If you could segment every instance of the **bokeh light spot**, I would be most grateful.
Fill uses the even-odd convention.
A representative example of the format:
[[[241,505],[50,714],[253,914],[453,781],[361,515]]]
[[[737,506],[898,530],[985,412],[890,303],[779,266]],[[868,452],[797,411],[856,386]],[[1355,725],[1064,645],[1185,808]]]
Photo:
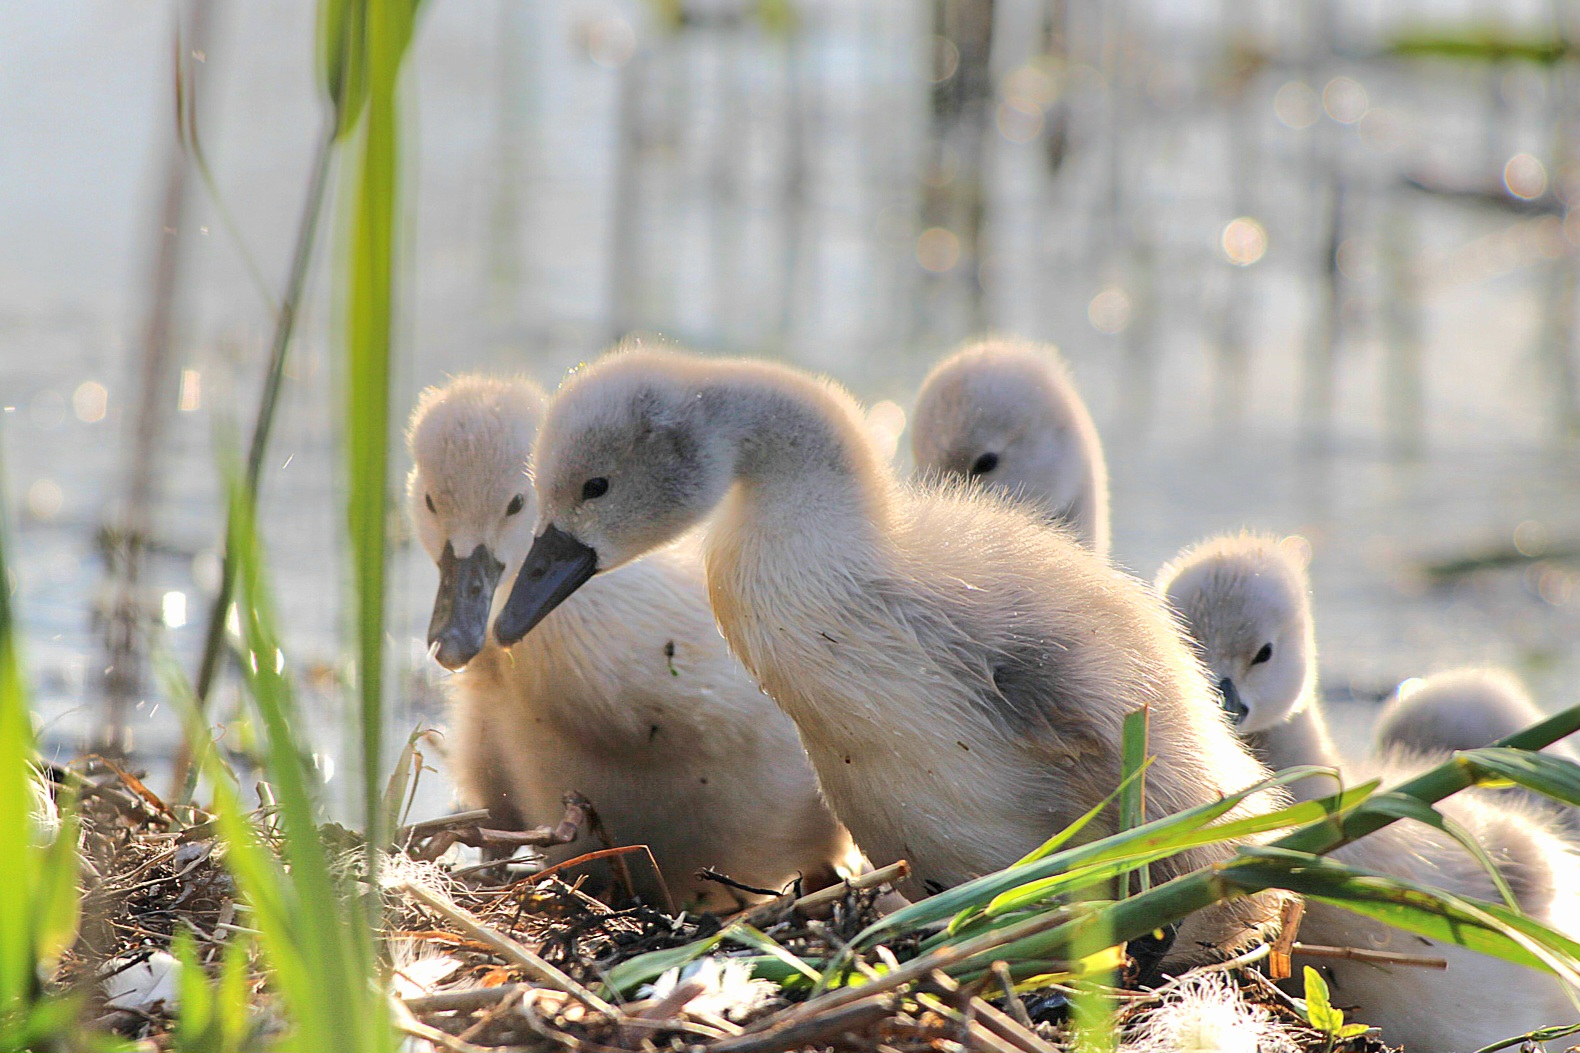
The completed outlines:
[[[1365,88],[1354,79],[1346,76],[1332,78],[1323,89],[1322,98],[1323,109],[1331,119],[1343,124],[1353,124],[1361,120],[1369,108],[1369,99]]]
[[[1224,228],[1221,235],[1221,248],[1228,260],[1234,265],[1244,267],[1256,263],[1265,255],[1268,243],[1266,230],[1259,221],[1251,217],[1237,217],[1229,222]]]
[[[30,516],[36,520],[45,521],[54,519],[59,513],[63,505],[63,493],[59,485],[49,478],[43,478],[35,481],[29,488],[26,495],[26,507]]]
[[[1273,100],[1275,114],[1280,122],[1291,129],[1302,130],[1310,127],[1320,118],[1322,111],[1321,100],[1316,91],[1304,82],[1296,80],[1287,82],[1278,89]]]
[[[956,234],[944,228],[934,227],[923,231],[917,238],[916,247],[916,257],[921,266],[930,272],[943,273],[951,270],[958,264],[960,257],[960,244]]]
[[[202,395],[201,373],[195,369],[182,369],[178,400],[178,410],[182,412],[193,412],[200,408]]]
[[[1513,544],[1518,552],[1527,557],[1537,557],[1543,555],[1548,549],[1548,532],[1544,524],[1535,520],[1527,520],[1518,524],[1513,531]]]
[[[1001,102],[998,108],[996,121],[999,132],[1006,139],[1014,143],[1027,143],[1036,138],[1042,130],[1044,122],[1043,112],[1039,107],[1020,98],[1012,97]]]
[[[187,598],[184,592],[172,590],[164,593],[161,599],[161,620],[166,627],[173,629],[183,627],[187,622]]]
[[[958,47],[947,37],[939,35],[933,37],[930,75],[934,84],[941,84],[951,79],[959,69],[960,55]]]
[[[636,45],[635,33],[628,21],[617,14],[595,19],[586,29],[586,44],[588,55],[597,65],[611,69],[617,69],[625,65],[634,54]]]
[[[1544,194],[1548,185],[1548,177],[1546,169],[1540,160],[1527,153],[1519,153],[1510,158],[1504,167],[1503,180],[1508,192],[1515,197],[1527,200],[1538,198]]]
[[[1132,302],[1127,292],[1118,286],[1109,286],[1098,292],[1089,303],[1088,318],[1093,327],[1100,332],[1110,334],[1122,332],[1129,324],[1132,316]]]
[[[85,381],[76,388],[72,397],[73,410],[80,421],[87,423],[96,423],[104,419],[107,413],[108,391],[103,385],[95,381]]]

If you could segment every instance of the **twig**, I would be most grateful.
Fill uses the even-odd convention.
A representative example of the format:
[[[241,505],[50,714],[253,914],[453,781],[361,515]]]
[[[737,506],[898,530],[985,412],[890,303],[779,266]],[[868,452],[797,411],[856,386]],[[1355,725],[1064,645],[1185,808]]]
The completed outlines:
[[[797,898],[787,893],[765,903],[759,904],[729,920],[755,926],[766,919],[774,917],[787,908],[806,913],[837,901],[850,892],[872,888],[885,884],[897,884],[909,876],[909,865],[904,859],[888,866],[865,873]]]
[[[1447,968],[1447,961],[1441,958],[1362,949],[1361,948],[1312,945],[1296,942],[1292,948],[1292,953],[1317,958],[1349,960],[1443,970]]]
[[[848,1030],[856,1030],[877,1022],[893,1012],[892,999],[886,995],[869,995],[832,1011],[820,1013],[808,1019],[796,1019],[766,1032],[750,1032],[739,1037],[715,1043],[710,1047],[710,1053],[778,1053],[811,1045],[823,1045],[825,1040]]]
[[[1022,1026],[1028,1029],[1032,1028],[1032,1022],[1023,1002],[1015,991],[1015,983],[1007,962],[998,959],[990,966],[990,972],[1002,988],[1003,996],[1013,1018]]]
[[[1279,935],[1272,945],[1269,969],[1271,978],[1275,980],[1285,979],[1291,975],[1290,953],[1298,934],[1300,924],[1304,911],[1304,900],[1298,897],[1292,897],[1285,901],[1281,911],[1281,923]]]
[[[623,1023],[624,1017],[618,1010],[569,976],[507,935],[485,926],[472,914],[436,892],[407,881],[401,887],[402,891],[440,914],[468,935],[484,943],[507,960],[548,985],[571,996],[588,1008],[617,1023]]]
[[[1065,911],[1055,910],[958,943],[944,946],[912,960],[871,982],[859,986],[842,988],[830,991],[765,1020],[763,1026],[794,1023],[829,1012],[862,998],[893,990],[923,977],[936,969],[943,969],[1002,946],[1060,926],[1070,919]],[[1068,963],[1050,960],[1042,964],[1046,972],[1057,972],[1068,967]]]
[[[478,1046],[419,1021],[410,1010],[408,1006],[398,998],[392,997],[390,1001],[398,1029],[405,1033],[429,1042],[438,1047],[456,1053],[489,1053],[488,1048]]]
[[[540,989],[533,985],[524,983],[512,983],[489,987],[481,987],[441,992],[402,1000],[404,1005],[415,1014],[450,1012],[463,1012],[489,1008],[508,996]]]

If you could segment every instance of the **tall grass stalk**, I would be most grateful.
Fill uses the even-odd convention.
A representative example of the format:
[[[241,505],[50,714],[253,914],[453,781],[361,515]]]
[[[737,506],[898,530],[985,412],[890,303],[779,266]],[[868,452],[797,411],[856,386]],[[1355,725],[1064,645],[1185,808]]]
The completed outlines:
[[[355,96],[354,86],[365,85],[364,114],[350,200],[351,215],[346,257],[342,337],[346,362],[345,453],[360,717],[361,793],[370,878],[375,874],[384,825],[378,784],[382,742],[383,659],[386,612],[386,526],[390,425],[391,339],[393,326],[395,229],[399,195],[399,119],[397,94],[400,65],[414,30],[417,0],[366,0],[361,4],[324,0],[327,20],[339,11],[341,51],[326,50],[326,82],[337,84],[340,131],[346,133],[347,99]]]
[[[46,996],[40,974],[67,948],[77,931],[80,908],[77,880],[77,828],[72,808],[62,808],[63,820],[51,842],[40,836],[34,785],[34,737],[19,648],[19,631],[11,602],[12,580],[8,566],[4,475],[0,470],[0,849],[6,892],[0,899],[0,1049],[22,1049],[40,1037],[68,1033],[76,1014],[76,999]]]
[[[232,476],[229,520],[234,526],[226,543],[235,567],[243,651],[243,677],[265,731],[266,768],[277,805],[284,852],[281,860],[260,838],[229,772],[220,760],[190,696],[186,697],[187,735],[200,751],[196,760],[214,788],[214,813],[227,847],[226,863],[250,909],[273,984],[283,1002],[292,1025],[292,1048],[387,1053],[396,1046],[390,1016],[379,983],[370,916],[347,878],[338,875],[319,833],[320,809],[314,793],[314,771],[293,730],[299,719],[278,636],[252,504],[238,478]]]

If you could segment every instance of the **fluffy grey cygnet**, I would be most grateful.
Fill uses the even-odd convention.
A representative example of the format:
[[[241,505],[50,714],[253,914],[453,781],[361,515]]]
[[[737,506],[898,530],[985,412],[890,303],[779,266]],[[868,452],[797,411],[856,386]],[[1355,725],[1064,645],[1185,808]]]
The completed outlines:
[[[1275,770],[1298,765],[1336,763],[1338,753],[1316,700],[1316,649],[1304,558],[1299,543],[1251,533],[1213,537],[1183,551],[1159,571],[1155,586],[1179,616],[1187,636],[1197,644],[1223,708],[1236,729],[1264,762]],[[1291,789],[1301,799],[1328,796],[1334,790],[1331,781],[1313,777],[1297,782]]]
[[[1099,555],[1107,556],[1110,546],[1108,471],[1097,430],[1061,356],[1052,345],[1002,338],[990,338],[971,343],[937,365],[922,383],[910,425],[911,445],[918,471],[970,478],[1026,498],[1069,527],[1084,544]]]
[[[415,464],[408,481],[409,511],[423,545],[442,573],[429,635],[437,660],[457,672],[449,681],[452,765],[467,805],[491,807],[503,820],[522,826],[557,823],[567,789],[590,797],[610,835],[620,844],[649,844],[676,904],[718,909],[735,903],[736,895],[695,875],[709,865],[749,885],[778,889],[799,873],[815,884],[831,881],[834,867],[858,864],[848,837],[824,806],[794,727],[728,652],[708,606],[699,554],[694,545],[670,547],[590,585],[529,638],[507,652],[486,635],[496,583],[514,573],[530,547],[537,503],[525,469],[542,408],[542,391],[524,379],[465,375],[424,393],[412,416],[408,439]],[[644,899],[662,904],[650,864],[635,856],[626,859]],[[548,853],[555,861],[603,846],[586,832],[577,841]]]
[[[1483,747],[1541,721],[1547,716],[1535,703],[1519,678],[1507,670],[1487,667],[1468,667],[1444,671],[1401,683],[1379,714],[1374,732],[1379,749],[1405,749],[1424,754],[1440,754]],[[1578,759],[1570,742],[1560,740],[1545,751],[1572,760]]]
[[[716,616],[732,648],[797,725],[830,804],[875,866],[908,859],[914,872],[908,895],[950,887],[1013,862],[1108,796],[1119,782],[1121,722],[1140,705],[1151,707],[1151,746],[1159,759],[1148,774],[1146,804],[1153,819],[1246,788],[1267,776],[1221,719],[1202,672],[1155,595],[1020,504],[976,486],[898,486],[865,436],[857,403],[837,386],[776,364],[636,350],[613,354],[570,377],[549,404],[536,457],[539,534],[495,627],[502,642],[516,640],[596,573],[610,571],[704,522],[708,585]],[[1278,897],[1262,896],[1221,905],[1189,918],[1174,946],[1182,955],[1234,940],[1272,914]],[[1153,866],[1159,880],[1225,857],[1229,849],[1215,845]],[[1087,836],[1110,832],[1112,816],[1094,823]],[[1281,794],[1262,794],[1254,807],[1277,804]]]
[[[1224,708],[1272,768],[1315,765],[1342,769],[1349,782],[1379,776],[1386,788],[1413,774],[1405,757],[1348,764],[1333,745],[1317,694],[1316,655],[1303,544],[1247,533],[1210,539],[1187,550],[1160,571],[1157,584],[1176,609],[1221,687]],[[1384,1042],[1414,1050],[1468,1051],[1538,1027],[1575,1020],[1576,1014],[1558,978],[1459,947],[1419,937],[1339,908],[1310,900],[1299,934],[1302,942],[1446,958],[1447,971],[1351,961],[1311,960],[1329,976],[1335,1002],[1351,1005],[1350,1018],[1381,1027]],[[1460,793],[1436,806],[1486,849],[1528,915],[1571,936],[1580,934],[1580,857],[1552,820],[1541,812],[1485,794]],[[1470,853],[1441,829],[1399,821],[1336,851],[1333,857],[1349,865],[1485,901],[1500,901],[1500,892]],[[1332,781],[1314,777],[1295,784],[1296,795],[1308,799],[1335,792]]]

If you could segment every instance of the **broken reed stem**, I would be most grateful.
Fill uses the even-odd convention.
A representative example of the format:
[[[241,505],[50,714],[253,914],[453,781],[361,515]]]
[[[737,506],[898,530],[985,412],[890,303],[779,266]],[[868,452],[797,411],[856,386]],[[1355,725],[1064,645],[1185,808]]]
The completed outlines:
[[[616,1023],[624,1023],[624,1017],[617,1009],[566,974],[507,935],[484,925],[472,914],[438,893],[407,881],[400,886],[401,891],[419,901],[444,917],[468,935],[484,943],[507,960],[548,985],[569,995],[589,1009]]]
[[[1442,970],[1446,970],[1448,963],[1443,958],[1370,950],[1359,948],[1304,944],[1296,941],[1292,946],[1292,953],[1314,958],[1339,959]]]

